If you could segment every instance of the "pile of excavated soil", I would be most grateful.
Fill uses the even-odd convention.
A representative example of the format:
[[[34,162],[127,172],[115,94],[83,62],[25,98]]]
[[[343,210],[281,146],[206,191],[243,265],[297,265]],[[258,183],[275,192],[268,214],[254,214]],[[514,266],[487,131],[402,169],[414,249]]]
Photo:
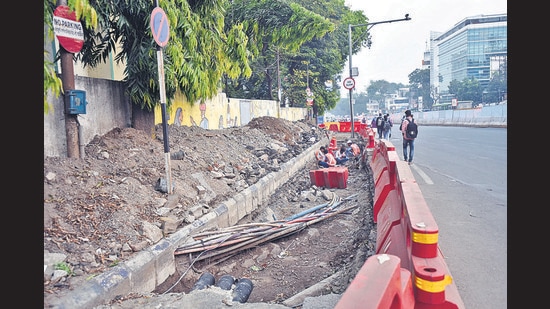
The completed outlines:
[[[59,297],[87,278],[101,273],[184,226],[197,219],[197,214],[189,210],[201,209],[204,214],[223,201],[253,184],[269,173],[280,169],[280,165],[321,141],[328,142],[326,132],[304,121],[293,122],[271,117],[259,117],[245,126],[216,130],[206,130],[199,127],[168,126],[172,194],[167,193],[166,161],[162,126],[157,126],[155,136],[130,128],[116,128],[103,136],[98,136],[85,147],[85,159],[44,157],[44,260],[59,262],[48,265],[44,275],[44,300],[46,308],[49,299]],[[184,256],[176,256],[177,272],[153,292],[160,295],[169,290],[173,293],[188,293],[203,272],[210,272],[218,278],[225,273],[237,278],[250,278],[254,283],[254,289],[248,302],[281,303],[313,284],[333,275],[334,283],[326,292],[342,293],[367,257],[374,254],[375,230],[372,220],[372,178],[368,165],[349,169],[348,187],[344,189],[316,187],[310,183],[309,170],[316,169],[312,153],[312,162],[285,184],[258,210],[242,219],[239,224],[283,219],[338,197],[349,210],[322,220],[295,233],[239,252],[222,260],[212,259],[194,263]],[[111,301],[114,306],[143,296],[127,295]],[[208,182],[206,193],[203,181]]]

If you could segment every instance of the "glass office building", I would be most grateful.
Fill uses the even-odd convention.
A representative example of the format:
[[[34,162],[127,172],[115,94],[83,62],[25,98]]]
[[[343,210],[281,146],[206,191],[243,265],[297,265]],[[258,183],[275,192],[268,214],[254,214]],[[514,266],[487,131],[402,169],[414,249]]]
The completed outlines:
[[[493,73],[498,70],[507,60],[507,14],[496,14],[494,15],[481,15],[465,18],[448,31],[441,33],[432,32],[431,37],[431,48],[432,63],[430,70],[431,84],[441,95],[448,94],[448,87],[451,81],[455,80],[460,81],[473,78],[478,80],[483,89],[488,83]]]

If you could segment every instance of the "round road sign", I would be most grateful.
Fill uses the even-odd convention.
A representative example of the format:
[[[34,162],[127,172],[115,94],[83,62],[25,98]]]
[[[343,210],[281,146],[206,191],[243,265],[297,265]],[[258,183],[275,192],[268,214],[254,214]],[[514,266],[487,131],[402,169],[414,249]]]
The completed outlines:
[[[150,20],[150,24],[152,32],[153,37],[155,41],[159,46],[163,47],[167,44],[169,37],[169,24],[168,19],[165,13],[162,8],[156,7],[152,12]]]
[[[343,84],[344,87],[349,90],[353,89],[355,85],[355,82],[353,78],[352,77],[348,77],[344,79]]]
[[[60,5],[53,11],[53,23],[54,33],[59,41],[59,44],[66,50],[72,53],[76,53],[80,51],[84,42],[84,34],[82,24],[76,18],[75,12],[65,5]]]

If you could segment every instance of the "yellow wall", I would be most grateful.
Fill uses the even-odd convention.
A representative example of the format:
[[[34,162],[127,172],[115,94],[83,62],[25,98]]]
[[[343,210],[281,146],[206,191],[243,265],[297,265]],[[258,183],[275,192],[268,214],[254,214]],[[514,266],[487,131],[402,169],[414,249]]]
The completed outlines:
[[[167,124],[172,125],[178,125],[176,118],[176,114],[181,114],[179,125],[191,126],[194,125],[201,126],[208,129],[218,129],[238,126],[242,125],[241,120],[240,99],[227,98],[225,93],[221,92],[210,100],[205,101],[204,110],[204,115],[207,120],[207,128],[205,123],[200,121],[204,118],[201,109],[201,105],[198,103],[191,105],[182,94],[177,93],[169,109],[167,106]],[[245,100],[250,102],[250,120],[256,117],[269,116],[286,119],[293,121],[304,119],[307,115],[307,108],[280,108],[276,101],[264,100]],[[161,107],[157,106],[154,110],[155,116],[155,124],[162,124],[162,118]],[[177,111],[181,108],[181,112]]]

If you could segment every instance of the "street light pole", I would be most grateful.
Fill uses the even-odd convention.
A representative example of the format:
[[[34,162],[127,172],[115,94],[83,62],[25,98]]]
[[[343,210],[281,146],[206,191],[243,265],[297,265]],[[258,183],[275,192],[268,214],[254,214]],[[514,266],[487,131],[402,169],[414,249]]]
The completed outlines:
[[[411,20],[409,14],[405,14],[405,18],[400,19],[388,20],[382,21],[356,25],[348,24],[349,51],[349,57],[348,61],[349,65],[349,79],[353,78],[352,75],[352,28],[362,26],[367,26],[367,32],[375,25],[385,23],[390,23],[394,22]],[[353,106],[352,97],[353,87],[349,89],[350,118],[351,122],[351,138],[355,138],[354,131],[354,125]]]

